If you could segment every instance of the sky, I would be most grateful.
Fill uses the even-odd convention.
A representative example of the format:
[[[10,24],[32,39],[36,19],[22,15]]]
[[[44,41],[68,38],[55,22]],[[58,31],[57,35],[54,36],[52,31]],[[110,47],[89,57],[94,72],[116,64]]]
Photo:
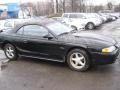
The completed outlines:
[[[115,4],[116,4],[120,3],[120,0],[87,0],[90,2],[87,2],[95,5],[98,5],[103,4],[104,5],[108,2],[110,1],[114,3]],[[0,3],[18,3],[23,2],[21,3],[27,2],[31,1],[30,2],[40,1],[42,0],[0,0]],[[41,1],[45,1],[47,0],[43,0]]]
[[[95,5],[100,5],[100,4],[104,5],[108,2],[112,2],[114,4],[119,4],[120,2],[120,0],[89,0],[88,4],[89,2],[93,2],[91,3]]]

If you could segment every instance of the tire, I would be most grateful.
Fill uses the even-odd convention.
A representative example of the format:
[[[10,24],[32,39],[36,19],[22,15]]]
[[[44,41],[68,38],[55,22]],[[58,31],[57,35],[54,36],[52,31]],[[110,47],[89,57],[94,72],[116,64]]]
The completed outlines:
[[[72,29],[77,30],[77,27],[75,26],[71,26]]]
[[[87,24],[85,28],[89,30],[91,30],[95,28],[94,24],[91,22]]]
[[[18,57],[17,52],[15,48],[12,44],[5,44],[4,48],[4,52],[6,56],[9,60],[17,60]]]
[[[67,56],[67,63],[68,65],[72,70],[77,71],[83,72],[88,70],[91,66],[91,62],[89,57],[85,51],[83,50],[78,49],[74,49],[70,51]],[[79,59],[80,59],[80,60],[79,61]],[[81,62],[82,62],[82,63],[81,64]]]

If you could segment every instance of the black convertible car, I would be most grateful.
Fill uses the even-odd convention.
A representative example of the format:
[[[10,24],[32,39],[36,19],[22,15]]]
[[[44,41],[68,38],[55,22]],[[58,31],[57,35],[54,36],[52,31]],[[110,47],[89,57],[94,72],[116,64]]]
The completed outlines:
[[[8,30],[10,31],[0,33],[0,46],[4,51],[7,58],[11,60],[15,60],[20,56],[26,57],[37,58],[47,60],[62,62],[67,62],[67,63],[72,70],[80,71],[84,71],[88,70],[93,63],[96,64],[102,65],[103,64],[109,64],[114,63],[119,53],[119,48],[118,44],[114,39],[103,36],[97,34],[81,32],[78,32],[60,23],[50,19],[46,19],[44,20],[34,21],[30,21],[23,24],[21,24],[17,26],[12,30]]]

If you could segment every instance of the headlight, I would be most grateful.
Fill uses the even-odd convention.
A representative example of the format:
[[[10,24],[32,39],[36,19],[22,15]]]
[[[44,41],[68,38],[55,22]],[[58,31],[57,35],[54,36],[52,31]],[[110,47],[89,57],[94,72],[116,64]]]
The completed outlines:
[[[113,52],[116,48],[115,46],[110,46],[112,47],[104,48],[103,47],[102,52],[105,53]]]

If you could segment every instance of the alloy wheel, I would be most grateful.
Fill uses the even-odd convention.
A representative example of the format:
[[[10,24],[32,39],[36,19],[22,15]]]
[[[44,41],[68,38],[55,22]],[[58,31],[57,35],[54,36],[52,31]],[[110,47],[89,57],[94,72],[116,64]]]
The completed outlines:
[[[94,28],[94,25],[91,23],[88,24],[88,29],[90,29],[90,30]]]
[[[85,66],[86,62],[84,55],[80,53],[73,53],[70,57],[70,62],[73,67],[77,69],[81,69],[82,68]]]
[[[5,52],[7,56],[7,57],[11,59],[15,57],[15,55],[14,48],[10,46],[8,46],[5,48]]]

